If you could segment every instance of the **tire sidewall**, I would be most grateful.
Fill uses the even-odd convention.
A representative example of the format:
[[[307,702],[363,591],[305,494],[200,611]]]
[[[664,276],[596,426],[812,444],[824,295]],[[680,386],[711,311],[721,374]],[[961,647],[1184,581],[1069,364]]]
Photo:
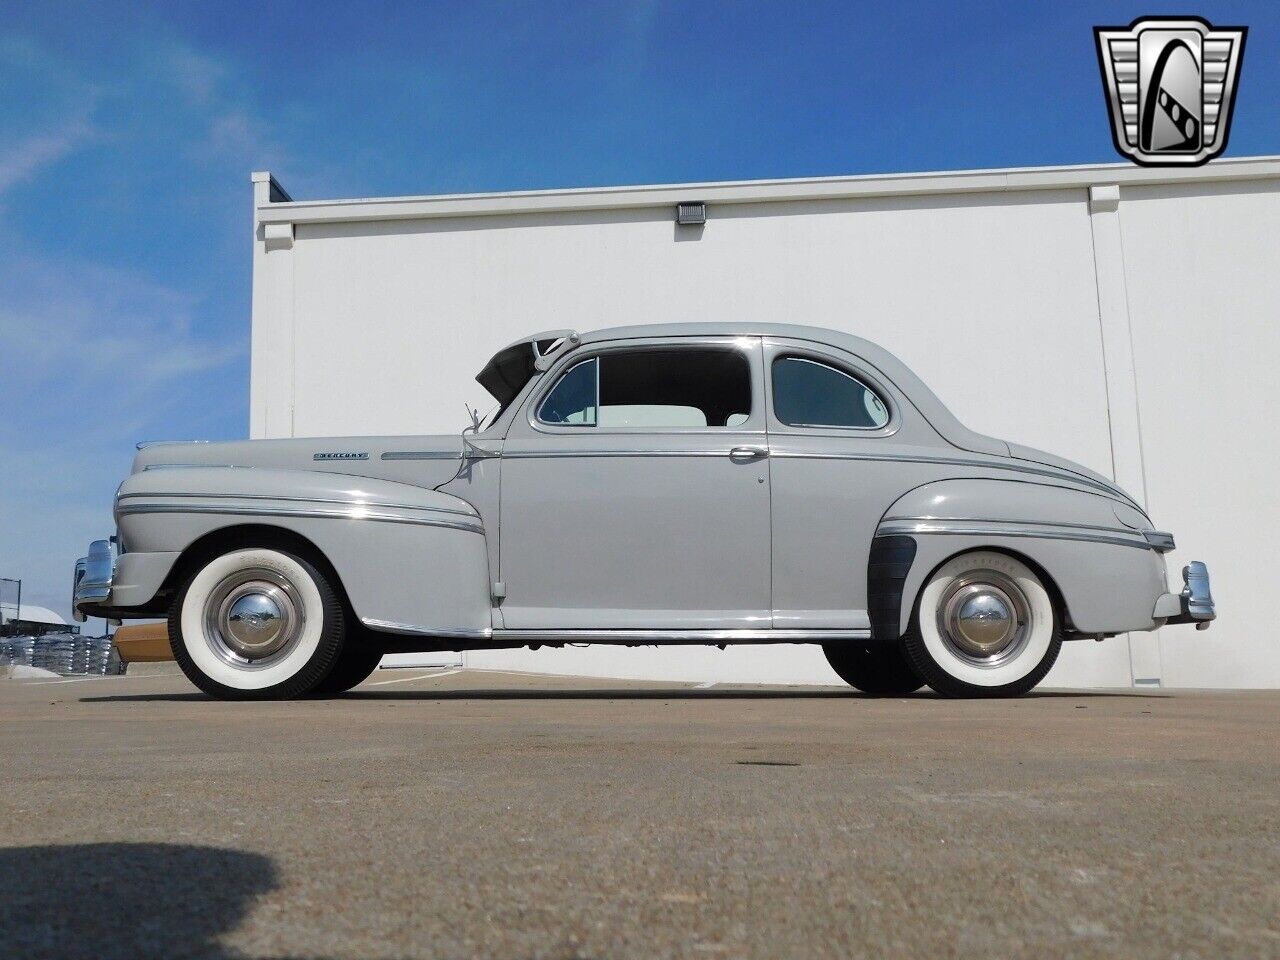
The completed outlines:
[[[1060,640],[1057,617],[1052,599],[1036,574],[1024,563],[1008,555],[991,551],[978,551],[957,556],[945,562],[929,577],[921,591],[916,608],[910,647],[918,667],[931,667],[924,671],[932,686],[950,688],[939,692],[995,695],[1022,692],[1039,682],[1056,658]],[[1005,662],[989,666],[981,666],[963,659],[943,639],[937,615],[939,601],[956,578],[982,570],[993,570],[1013,580],[1024,594],[1029,608],[1030,634],[1022,648]],[[922,654],[929,662],[921,664]]]
[[[337,653],[331,640],[336,625],[332,623],[334,606],[324,598],[329,589],[313,566],[295,556],[271,548],[249,548],[230,551],[208,561],[192,577],[176,602],[171,627],[175,656],[194,682],[207,692],[229,697],[258,697],[300,694],[324,676]],[[252,669],[235,667],[217,654],[205,637],[204,605],[218,584],[234,573],[251,568],[266,568],[286,578],[295,588],[304,620],[301,635],[284,657],[264,667]]]

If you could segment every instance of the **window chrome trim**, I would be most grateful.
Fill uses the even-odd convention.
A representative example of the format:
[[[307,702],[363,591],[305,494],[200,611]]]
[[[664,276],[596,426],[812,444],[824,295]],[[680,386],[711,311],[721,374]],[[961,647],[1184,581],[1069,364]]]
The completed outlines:
[[[718,436],[735,433],[765,435],[768,417],[766,392],[758,394],[752,352],[760,350],[762,339],[759,335],[737,336],[677,337],[656,337],[651,341],[634,339],[601,341],[587,345],[582,355],[573,357],[570,363],[549,371],[536,386],[533,394],[525,404],[527,422],[536,433],[544,435],[576,435],[585,428],[594,431],[593,436],[700,435]],[[572,367],[588,360],[594,360],[608,353],[671,350],[673,349],[705,349],[735,351],[747,362],[751,383],[752,409],[745,423],[732,427],[600,427],[595,425],[553,424],[538,419],[542,404]],[[599,392],[600,378],[597,372],[597,420],[599,416]],[[761,391],[767,391],[767,385],[760,384]]]
[[[858,356],[835,346],[815,341],[765,335],[763,339],[765,368],[764,376],[768,397],[767,419],[769,432],[781,436],[791,435],[805,437],[822,436],[872,438],[890,437],[898,433],[904,422],[903,406],[911,406],[911,399],[902,394],[887,376]],[[790,357],[805,359],[827,366],[856,380],[874,392],[885,405],[890,418],[883,427],[842,427],[833,425],[797,426],[786,424],[776,414],[772,375],[773,365],[777,360]],[[896,401],[902,396],[902,404]]]
[[[534,424],[543,426],[573,430],[598,429],[600,405],[600,386],[599,353],[581,358],[569,365],[551,381],[550,388],[538,398],[535,404]],[[580,423],[554,422],[543,420],[540,413],[550,397],[564,380],[580,367],[588,363],[595,364],[594,391],[595,395],[594,400],[595,422],[589,423]]]
[[[185,504],[164,504],[144,503],[117,506],[117,515],[122,516],[155,513],[159,514],[178,513],[264,517],[275,516],[302,519],[326,519],[359,520],[439,527],[481,534],[485,532],[482,525],[426,516],[412,516],[371,512],[365,508],[357,505],[350,505],[344,510],[259,507],[242,507],[212,502]]]
[[[780,351],[769,361],[768,374],[771,391],[771,406],[774,419],[780,424],[790,428],[808,431],[834,430],[841,431],[854,431],[864,434],[884,434],[896,422],[896,406],[884,397],[882,389],[867,382],[862,378],[829,362],[801,352],[786,352]],[[883,424],[876,426],[864,426],[833,424],[802,424],[785,421],[777,413],[776,391],[773,379],[775,369],[779,363],[792,360],[807,363],[830,370],[851,380],[876,397],[886,411],[887,419]]]

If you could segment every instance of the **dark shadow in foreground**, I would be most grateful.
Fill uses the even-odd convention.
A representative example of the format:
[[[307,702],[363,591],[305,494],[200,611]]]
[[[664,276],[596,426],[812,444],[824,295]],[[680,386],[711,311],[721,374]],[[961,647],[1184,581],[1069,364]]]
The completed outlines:
[[[230,958],[240,956],[219,943],[218,938],[240,925],[256,898],[278,887],[277,869],[268,857],[242,851],[174,844],[104,843],[60,846],[50,845],[0,849],[0,956],[10,960],[21,958]]]

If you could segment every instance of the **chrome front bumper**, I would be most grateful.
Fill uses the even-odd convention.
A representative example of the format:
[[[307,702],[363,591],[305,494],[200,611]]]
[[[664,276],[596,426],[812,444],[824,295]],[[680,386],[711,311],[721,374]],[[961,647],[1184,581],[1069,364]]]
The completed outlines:
[[[1184,588],[1180,594],[1165,593],[1157,602],[1154,612],[1155,619],[1164,619],[1167,625],[1194,623],[1199,630],[1207,629],[1210,622],[1216,618],[1216,608],[1211,594],[1209,575],[1206,564],[1194,560],[1183,569]]]
[[[109,600],[115,573],[117,554],[116,546],[113,540],[97,540],[90,543],[88,555],[76,561],[73,580],[72,613],[76,622],[84,622],[93,610],[85,611],[82,606],[93,607],[103,605]]]

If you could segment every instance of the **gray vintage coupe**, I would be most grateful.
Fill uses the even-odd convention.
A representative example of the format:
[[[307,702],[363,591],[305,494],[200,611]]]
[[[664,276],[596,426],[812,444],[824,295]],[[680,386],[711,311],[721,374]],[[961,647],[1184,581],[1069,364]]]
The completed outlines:
[[[218,698],[278,698],[341,692],[367,677],[385,652],[557,645],[578,641],[623,645],[818,642],[840,677],[868,693],[905,693],[927,684],[945,696],[1003,696],[1027,692],[1047,674],[1063,642],[1190,622],[1204,628],[1216,616],[1203,563],[1186,567],[1182,592],[1169,592],[1164,557],[1174,538],[1154,528],[1139,503],[1107,479],[1067,460],[969,431],[898,359],[868,341],[802,326],[689,324],[535,334],[500,351],[476,378],[497,400],[496,412],[454,436],[356,437],[142,445],[115,502],[116,537],[95,542],[76,567],[73,605],[79,616],[167,617],[174,656],[193,683]]]

